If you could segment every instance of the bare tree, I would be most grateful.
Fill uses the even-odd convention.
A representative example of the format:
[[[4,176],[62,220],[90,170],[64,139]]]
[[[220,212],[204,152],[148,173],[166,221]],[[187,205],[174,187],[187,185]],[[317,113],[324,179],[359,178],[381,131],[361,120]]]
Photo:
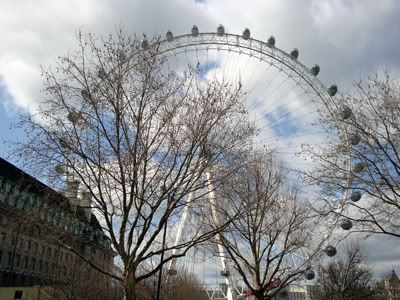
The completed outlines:
[[[400,158],[399,154],[400,144],[400,124],[399,120],[400,110],[400,87],[398,81],[392,80],[387,73],[382,76],[377,73],[368,78],[367,82],[357,82],[353,91],[343,95],[337,99],[332,99],[337,109],[325,113],[324,121],[335,138],[326,144],[326,148],[322,151],[316,151],[309,149],[312,156],[320,163],[320,167],[308,175],[309,179],[321,185],[326,196],[326,201],[323,214],[338,213],[347,219],[347,230],[351,227],[350,221],[355,225],[354,231],[385,234],[396,237],[400,237],[399,229],[400,203]],[[347,194],[347,198],[342,201],[331,202],[339,194]]]
[[[375,290],[377,295],[376,295],[375,299],[380,300],[392,300],[399,299],[400,297],[400,281],[397,275],[393,269],[390,273],[386,275],[386,277],[376,283]]]
[[[162,299],[169,300],[184,300],[188,299],[199,300],[207,300],[208,298],[206,290],[202,286],[200,282],[196,276],[183,267],[177,268],[177,274],[172,277],[165,275],[162,277],[164,287],[162,291]],[[158,277],[154,276],[149,278],[142,282],[138,289],[138,298],[145,300],[151,300],[156,298],[156,292]]]
[[[303,276],[306,271],[312,272],[310,258],[319,252],[319,244],[313,244],[313,226],[310,209],[306,201],[297,195],[296,189],[285,182],[285,174],[272,150],[265,150],[246,153],[244,160],[248,163],[225,183],[221,194],[222,202],[219,219],[228,219],[233,215],[239,214],[219,237],[218,241],[224,247],[228,262],[231,261],[233,266],[256,299],[271,299],[281,291],[284,287]],[[228,269],[224,275],[229,275],[233,270]],[[310,273],[310,279],[314,278],[314,273]],[[308,258],[307,254],[311,254]]]
[[[353,247],[348,249],[346,259],[339,259],[335,262],[330,263],[326,266],[321,266],[319,269],[319,275],[318,282],[320,286],[317,299],[322,300],[344,300],[367,299],[371,299],[375,292],[372,288],[372,273],[370,269],[362,264],[362,257],[358,247]]]
[[[55,287],[51,291],[51,299],[75,300],[77,299],[84,300],[114,300],[121,299],[121,285],[119,281],[114,280],[91,267],[91,266],[80,259],[75,259],[68,267],[65,272],[59,272],[58,281],[54,280],[49,282],[44,281],[42,285]],[[62,270],[62,266],[58,266],[58,270]]]
[[[209,300],[206,290],[202,287],[199,279],[195,276],[187,271],[183,269],[183,270],[178,271],[178,275],[176,279],[168,282],[167,290],[165,288],[166,294],[162,299],[171,300],[183,300],[187,299],[200,300]]]
[[[37,206],[33,207],[21,204],[25,202],[24,194],[15,192],[6,196],[6,201],[12,205],[4,207],[0,214],[7,213],[7,221],[0,224],[0,230],[6,237],[5,244],[0,243],[0,252],[4,253],[6,249],[8,254],[7,261],[3,260],[2,270],[3,276],[1,283],[7,285],[37,285],[44,288],[40,288],[40,294],[49,294],[52,299],[80,299],[84,300],[99,299],[108,300],[121,298],[116,297],[121,290],[119,282],[103,273],[111,272],[112,263],[109,258],[114,256],[100,244],[88,241],[83,241],[70,232],[60,229],[60,226],[47,222],[49,211],[45,210],[38,211]],[[57,200],[42,193],[42,199],[51,200],[52,204],[63,199],[60,194]],[[27,190],[29,185],[25,182],[22,186]]]
[[[188,199],[188,194],[193,194],[191,205],[201,210],[202,205],[195,205],[203,202],[209,189],[205,173],[214,172],[235,155],[253,132],[241,102],[241,88],[218,82],[203,83],[198,80],[197,70],[189,69],[179,74],[169,71],[159,52],[159,43],[157,39],[143,42],[120,31],[117,36],[99,40],[90,35],[86,37],[79,36],[79,51],[61,58],[54,71],[45,71],[43,75],[46,81],[44,90],[46,97],[42,102],[39,110],[23,118],[21,123],[28,133],[28,142],[19,145],[18,152],[24,158],[25,166],[33,169],[38,176],[51,178],[51,185],[61,190],[79,185],[85,207],[93,210],[110,239],[123,264],[123,276],[109,275],[122,281],[127,299],[136,299],[135,289],[138,283],[152,276],[171,260],[184,255],[193,246],[208,239],[221,230],[226,224],[216,228],[203,221],[198,213],[198,226],[176,245],[163,243],[164,229],[175,224]],[[229,177],[222,167],[217,180]],[[62,181],[67,178],[67,187]]]

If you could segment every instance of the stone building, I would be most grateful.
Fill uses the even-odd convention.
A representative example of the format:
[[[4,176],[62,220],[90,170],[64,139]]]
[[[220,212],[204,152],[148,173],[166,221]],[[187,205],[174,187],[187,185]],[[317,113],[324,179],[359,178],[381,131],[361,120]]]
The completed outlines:
[[[385,298],[385,299],[390,300],[400,300],[400,281],[397,275],[393,269],[384,279],[383,282],[383,291],[382,291]]]
[[[60,194],[0,157],[0,299],[30,299],[27,294],[37,295],[35,299],[41,299],[33,289],[42,289],[42,294],[51,293],[48,299],[74,299],[73,294],[80,293],[75,299],[111,299],[115,283],[106,275],[96,270],[96,268],[112,274],[114,267],[114,258],[116,253],[112,250],[110,240],[104,233],[97,219],[90,209],[90,198],[83,194],[79,197],[77,191],[70,190],[73,185],[68,186],[69,195]]]

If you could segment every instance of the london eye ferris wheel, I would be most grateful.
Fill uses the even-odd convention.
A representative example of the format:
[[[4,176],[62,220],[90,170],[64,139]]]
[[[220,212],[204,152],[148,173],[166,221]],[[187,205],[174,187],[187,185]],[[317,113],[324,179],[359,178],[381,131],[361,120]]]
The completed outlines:
[[[313,167],[313,162],[302,155],[302,147],[306,144],[316,148],[325,143],[327,138],[332,138],[332,133],[326,131],[320,121],[320,111],[329,112],[342,130],[335,138],[347,138],[346,130],[341,122],[349,117],[350,113],[347,108],[340,108],[332,99],[338,91],[337,85],[332,85],[328,88],[317,78],[321,68],[317,65],[308,67],[299,62],[299,50],[295,48],[288,53],[276,47],[276,39],[272,35],[266,42],[252,38],[250,30],[246,28],[241,35],[225,32],[225,27],[220,24],[215,32],[201,32],[197,26],[193,26],[189,34],[174,36],[172,32],[168,31],[165,39],[158,44],[158,56],[165,60],[167,69],[177,73],[188,67],[198,68],[199,81],[219,80],[236,84],[239,81],[244,90],[244,100],[250,117],[257,127],[260,133],[254,144],[259,145],[272,145],[286,171],[286,180],[302,185],[302,174]],[[324,236],[320,238],[319,247],[329,256],[336,255],[336,248],[327,243],[328,238],[338,226],[347,231],[353,226],[349,220],[339,220],[339,214],[329,221]],[[174,237],[176,244],[181,239],[190,211],[185,208]],[[234,280],[226,273],[222,278],[228,288],[222,295],[228,299],[233,299]],[[229,263],[224,254],[224,249],[219,246],[217,255],[223,271],[229,269]],[[303,251],[290,261],[301,264],[310,259],[309,252]],[[350,197],[345,189],[338,193],[338,210],[342,209],[341,202]],[[307,190],[308,197],[318,197],[318,189],[303,186],[303,190]],[[174,275],[177,261],[173,260],[169,265],[169,273]],[[305,279],[312,280],[316,274],[310,269],[305,275]],[[215,195],[210,192],[209,201],[215,201]],[[350,168],[351,159],[347,159],[345,167]],[[149,47],[144,40],[143,47]],[[345,184],[350,185],[350,180],[346,180]],[[359,195],[352,194],[351,199]],[[313,255],[321,254],[314,251]],[[353,143],[350,138],[349,143]]]
[[[338,91],[337,85],[332,85],[328,88],[317,78],[321,68],[317,65],[308,67],[299,62],[299,50],[295,48],[288,53],[276,47],[276,40],[272,35],[266,42],[252,38],[250,30],[246,28],[241,35],[227,33],[221,24],[215,32],[201,32],[197,26],[193,26],[189,34],[174,36],[172,32],[168,31],[165,39],[159,43],[158,55],[165,60],[168,71],[178,72],[188,67],[198,68],[199,81],[218,80],[233,83],[240,83],[244,90],[244,99],[250,116],[260,131],[255,145],[272,145],[286,171],[286,180],[301,186],[301,175],[312,168],[313,163],[302,155],[302,147],[306,144],[316,148],[325,143],[327,138],[332,138],[332,133],[327,133],[320,121],[320,110],[329,112],[342,130],[335,138],[344,138],[355,144],[348,137],[341,121],[348,118],[350,113],[347,108],[340,108],[332,99]],[[339,220],[339,213],[329,221],[324,234],[317,243],[319,248],[329,256],[336,255],[336,248],[327,242],[329,237],[338,226],[347,231],[353,226],[349,220]],[[224,282],[228,288],[218,296],[228,299],[234,299],[235,280],[229,272],[223,272],[231,267],[222,247],[218,247],[217,259],[220,263]],[[185,209],[174,237],[176,244],[181,240],[190,210]],[[312,260],[308,251],[304,250],[290,260],[292,264],[303,264],[307,260]],[[338,211],[343,208],[342,202],[349,198],[348,189],[338,192]],[[318,197],[318,189],[303,186],[309,197]],[[170,275],[175,274],[177,261],[173,260],[168,266]],[[305,273],[305,280],[314,280],[315,274],[312,269]],[[211,202],[216,201],[214,193],[210,193],[209,198]],[[352,159],[347,159],[345,167],[350,168]],[[217,299],[216,293],[209,293],[210,298]],[[345,180],[345,185],[350,185],[350,179]],[[357,194],[352,194],[350,199],[356,198]],[[320,255],[315,252],[311,255]]]
[[[241,34],[226,33],[224,26],[219,25],[215,32],[201,32],[197,26],[193,26],[190,33],[175,37],[171,31],[167,32],[164,40],[157,42],[156,59],[162,60],[167,73],[182,74],[188,68],[196,69],[197,81],[206,84],[213,81],[228,83],[234,86],[238,85],[243,89],[242,99],[249,117],[258,130],[258,134],[252,141],[255,148],[266,146],[271,147],[285,172],[284,181],[295,185],[299,192],[311,201],[315,207],[319,207],[320,188],[304,182],[304,174],[311,171],[316,163],[303,149],[311,146],[316,152],[329,140],[335,139],[351,145],[356,145],[359,139],[347,134],[344,120],[350,118],[351,112],[349,108],[339,106],[337,101],[333,101],[338,89],[336,85],[332,85],[328,88],[317,78],[321,68],[317,65],[307,67],[299,61],[299,50],[295,48],[288,53],[276,47],[276,39],[272,35],[266,42],[252,38],[250,30],[246,28]],[[358,201],[361,196],[356,192],[348,195],[351,182],[351,177],[343,178],[343,189],[337,192],[333,201],[336,213],[328,216],[321,216],[319,220],[325,219],[313,229],[313,239],[314,249],[301,249],[284,261],[287,269],[303,268],[305,280],[312,280],[315,276],[312,266],[313,261],[322,255],[333,256],[337,253],[333,236],[337,229],[349,230],[352,226],[352,221],[340,218],[346,200]],[[211,264],[215,268],[218,263],[220,270],[219,275],[226,287],[217,297],[215,293],[208,294],[211,299],[233,299],[242,292],[237,290],[239,279],[235,278],[234,267],[217,237]],[[179,245],[192,218],[191,213],[191,195],[189,194],[174,231],[170,230],[172,244]],[[216,210],[218,196],[213,186],[213,172],[206,172],[209,190],[207,194],[208,205],[211,209],[215,226],[219,222]],[[327,131],[325,124],[321,120],[321,113],[328,113],[339,129],[337,132]],[[188,256],[183,262],[173,258],[168,264],[168,277],[172,277],[176,272],[177,265],[182,264],[194,256]],[[349,169],[349,175],[353,169],[351,155],[343,159],[343,168]],[[144,50],[154,46],[144,39],[141,46]],[[279,243],[275,250],[279,253]],[[205,262],[204,257],[202,263],[204,268]],[[131,57],[121,62],[129,61]]]

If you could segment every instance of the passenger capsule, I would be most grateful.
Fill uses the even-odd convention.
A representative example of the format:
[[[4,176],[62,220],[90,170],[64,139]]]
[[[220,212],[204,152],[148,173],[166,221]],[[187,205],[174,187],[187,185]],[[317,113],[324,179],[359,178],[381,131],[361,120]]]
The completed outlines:
[[[67,149],[69,149],[69,145],[67,141],[63,138],[59,138],[59,142],[62,148]]]
[[[167,31],[166,36],[167,41],[169,42],[173,41],[174,38],[172,32],[171,31]]]
[[[81,90],[81,95],[83,99],[83,100],[88,101],[90,100],[90,95],[88,91],[84,89]]]
[[[225,269],[223,269],[222,271],[221,269],[220,275],[224,277],[228,277],[230,274],[229,270]]]
[[[126,56],[123,50],[120,50],[118,54],[118,57],[119,61],[124,61],[126,58]]]
[[[335,96],[336,92],[337,94],[338,89],[336,85],[332,85],[328,90],[328,92],[331,97]]]
[[[352,193],[350,197],[351,201],[356,202],[360,200],[362,195],[361,194],[359,191],[356,191],[352,192]]]
[[[357,134],[352,134],[349,139],[350,139],[350,143],[354,146],[358,145],[360,143],[361,139],[361,137]]]
[[[351,220],[347,219],[343,219],[340,223],[340,227],[344,230],[346,230],[346,231],[351,229],[353,225]]]
[[[144,49],[148,49],[148,41],[145,39],[144,39],[141,44],[142,48]]]
[[[273,37],[275,36],[272,36],[268,39],[267,44],[269,47],[274,47],[276,42],[275,38]]]
[[[315,277],[315,272],[313,270],[309,269],[310,270],[307,270],[304,274],[305,279],[308,280],[313,280]]]
[[[102,68],[101,67],[98,71],[98,74],[97,74],[100,79],[104,80],[106,77],[107,76],[105,70]]]
[[[247,40],[248,39],[249,39],[251,34],[249,29],[247,28],[246,27],[242,34],[243,39]]]
[[[332,257],[336,255],[337,253],[337,251],[335,247],[331,246],[327,246],[324,250],[324,252],[325,252],[327,256]]]
[[[299,56],[299,52],[297,48],[294,48],[291,52],[290,54],[293,59],[297,60],[298,56]]]
[[[352,114],[352,113],[351,109],[347,106],[344,106],[341,112],[341,116],[343,120],[346,120],[350,118]]]
[[[217,32],[218,36],[223,36],[225,34],[225,30],[223,25],[219,25],[217,28]]]
[[[57,173],[57,174],[61,175],[65,173],[65,169],[63,165],[59,164],[57,164],[55,168],[55,170]]]
[[[78,114],[73,111],[72,111],[68,114],[67,118],[71,123],[75,123],[77,122],[79,117],[78,118]]]
[[[364,164],[360,162],[360,163],[355,164],[353,167],[353,172],[356,173],[361,173],[364,169],[365,165]]]
[[[195,25],[194,24],[191,30],[191,33],[193,37],[197,37],[199,34],[199,30],[197,26]]]
[[[177,270],[175,269],[169,269],[168,271],[168,275],[174,276],[177,275]]]
[[[311,73],[315,76],[317,76],[319,74],[320,70],[320,69],[319,65],[315,64],[311,69]]]

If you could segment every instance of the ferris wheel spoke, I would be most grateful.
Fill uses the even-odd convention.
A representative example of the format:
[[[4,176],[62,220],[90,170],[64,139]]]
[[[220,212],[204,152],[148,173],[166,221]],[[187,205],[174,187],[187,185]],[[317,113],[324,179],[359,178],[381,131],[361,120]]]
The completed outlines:
[[[310,116],[311,115],[315,115],[316,111],[309,111],[299,116],[294,116],[291,118],[286,118],[287,116],[291,116],[293,112],[289,111],[282,114],[277,118],[271,122],[264,126],[260,128],[260,130],[267,129],[265,128],[272,129],[279,127],[277,126],[282,126],[286,124],[282,124],[283,122],[288,123],[295,121],[297,121]],[[308,126],[304,125],[303,124],[302,128],[303,130]],[[313,126],[312,123],[311,125],[307,125],[309,126]]]
[[[168,72],[175,72],[180,75],[186,67],[198,67],[199,80],[205,83],[215,81],[231,84],[235,88],[238,83],[242,84],[244,93],[243,100],[259,132],[258,137],[249,142],[256,146],[266,145],[275,151],[284,171],[287,175],[283,178],[288,184],[296,187],[301,195],[308,195],[318,192],[318,188],[305,186],[302,178],[305,169],[314,166],[309,158],[303,155],[302,148],[304,144],[309,144],[317,149],[323,145],[327,134],[323,127],[317,124],[320,109],[324,108],[333,113],[338,108],[331,105],[331,98],[332,94],[319,80],[316,76],[320,70],[307,68],[297,60],[296,52],[287,53],[277,48],[274,43],[264,42],[248,37],[221,32],[217,33],[197,33],[191,34],[175,37],[169,40],[161,42],[161,56],[166,59]],[[302,248],[284,261],[287,267],[304,267],[318,253],[314,251],[307,252]],[[315,245],[322,245],[322,241],[315,241]],[[233,278],[223,281],[233,283]],[[222,258],[217,257],[214,266]],[[184,259],[180,263],[190,263]],[[206,282],[203,274],[203,285]],[[194,259],[188,256],[187,260]]]
[[[260,117],[254,121],[256,122],[256,123],[262,119],[267,115],[273,115],[281,111],[281,110],[286,108],[287,104],[289,104],[291,100],[288,96],[284,102],[280,100],[284,98],[283,97],[288,95],[296,86],[296,84],[289,89],[285,92],[280,95],[275,101],[267,101],[265,102],[271,103],[262,109],[264,110],[256,113],[260,115]],[[303,105],[306,105],[311,102],[307,102],[309,101],[303,103]],[[275,106],[277,106],[277,107],[273,110],[269,110]],[[278,106],[276,105],[279,103],[280,105]]]
[[[259,99],[264,92],[272,83],[277,77],[278,73],[282,72],[278,69],[277,70],[274,74],[271,74],[270,78],[267,82],[262,85],[261,90],[259,93],[255,94],[254,100],[255,99]],[[268,70],[267,68],[266,71]]]

